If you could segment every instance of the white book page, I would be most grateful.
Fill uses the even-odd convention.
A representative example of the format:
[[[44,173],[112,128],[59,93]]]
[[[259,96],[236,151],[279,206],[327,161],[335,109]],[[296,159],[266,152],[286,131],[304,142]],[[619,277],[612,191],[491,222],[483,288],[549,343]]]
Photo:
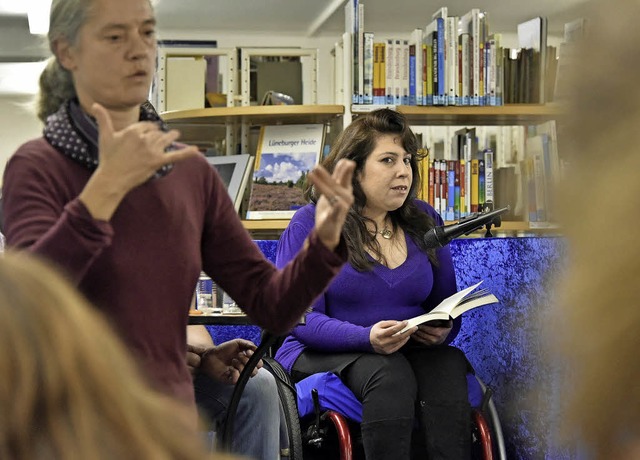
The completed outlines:
[[[443,312],[447,314],[447,319],[452,310],[462,301],[464,297],[479,286],[483,281],[478,282],[478,283],[460,291],[445,299],[429,313]]]
[[[400,334],[414,327],[427,321],[440,319],[445,320],[449,319],[451,311],[458,305],[463,298],[480,285],[483,282],[481,281],[476,284],[458,292],[443,300],[439,305],[429,312],[407,320],[408,322],[407,326],[396,334]]]
[[[484,296],[471,300],[455,307],[452,312],[452,317],[455,318],[459,316],[467,311],[480,306],[493,303],[497,303],[500,301],[493,294],[489,294]]]

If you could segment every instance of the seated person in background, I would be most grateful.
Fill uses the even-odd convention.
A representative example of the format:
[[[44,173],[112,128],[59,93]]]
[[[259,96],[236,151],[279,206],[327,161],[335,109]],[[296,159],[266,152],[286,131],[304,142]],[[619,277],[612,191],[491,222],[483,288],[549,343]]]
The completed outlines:
[[[202,438],[193,431],[190,411],[172,398],[149,387],[127,350],[102,316],[71,285],[50,266],[29,255],[9,252],[0,258],[0,386],[0,458],[15,460],[90,459],[97,460],[171,460],[193,460],[211,458],[205,454]]]
[[[280,403],[275,380],[271,373],[263,369],[261,361],[244,389],[237,410],[231,448],[233,452],[257,459],[275,459],[280,457]],[[206,350],[214,347],[213,339],[204,325],[187,326],[188,361],[193,375],[196,404],[203,411],[206,418],[216,423],[219,430],[222,427],[234,388],[226,377],[221,377],[214,372],[210,373],[211,366],[200,359],[207,360]],[[234,355],[245,355],[241,359],[248,360],[256,347],[252,342],[236,339],[216,345],[220,349],[225,349]]]
[[[409,458],[415,414],[421,427],[418,437],[426,447],[427,458],[461,460],[470,457],[470,407],[468,401],[466,375],[470,367],[463,352],[446,344],[457,334],[459,323],[425,324],[396,335],[406,324],[405,320],[430,310],[457,290],[449,247],[436,250],[424,248],[423,236],[427,230],[444,222],[430,205],[415,198],[419,185],[417,140],[403,115],[388,109],[381,109],[359,117],[341,133],[328,157],[322,163],[330,172],[341,159],[351,159],[357,164],[352,183],[355,202],[346,219],[342,235],[349,249],[349,261],[322,296],[316,300],[306,318],[306,324],[295,327],[275,356],[297,381],[317,372],[335,372],[363,404],[362,439],[367,460]],[[306,190],[312,203],[298,210],[279,240],[276,265],[284,266],[303,245],[314,224],[317,194],[312,187]]]
[[[186,359],[186,333],[189,303],[201,270],[241,305],[254,324],[277,334],[290,329],[346,261],[346,248],[340,243],[342,224],[353,200],[351,188],[352,165],[344,161],[331,175],[319,167],[308,174],[323,195],[318,203],[315,229],[292,264],[279,271],[266,259],[244,228],[220,177],[195,147],[176,144],[179,132],[168,129],[146,99],[156,70],[156,20],[150,0],[53,0],[48,38],[53,57],[40,77],[39,116],[45,124],[43,136],[21,145],[6,166],[3,187],[4,228],[8,246],[27,250],[43,256],[65,271],[84,295],[109,318],[152,383],[191,408],[195,424],[196,412],[193,384]],[[206,361],[217,362],[221,377],[234,384],[243,361],[221,347],[209,348]]]

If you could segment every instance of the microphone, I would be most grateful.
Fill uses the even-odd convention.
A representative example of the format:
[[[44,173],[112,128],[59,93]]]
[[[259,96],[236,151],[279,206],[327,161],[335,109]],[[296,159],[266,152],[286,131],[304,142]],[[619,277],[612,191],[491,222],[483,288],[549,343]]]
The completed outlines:
[[[500,215],[508,211],[511,208],[509,206],[489,212],[483,213],[473,213],[456,223],[442,226],[438,226],[428,231],[424,236],[423,240],[428,249],[443,247],[454,239],[463,235],[467,235],[487,224],[494,224],[497,226],[501,225]]]

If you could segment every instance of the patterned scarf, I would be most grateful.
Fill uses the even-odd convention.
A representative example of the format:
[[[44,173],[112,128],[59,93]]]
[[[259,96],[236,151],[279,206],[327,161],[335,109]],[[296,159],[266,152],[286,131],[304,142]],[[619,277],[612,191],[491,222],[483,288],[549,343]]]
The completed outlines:
[[[99,162],[98,139],[98,127],[96,121],[81,109],[77,100],[73,99],[62,104],[57,112],[48,117],[44,130],[44,137],[54,148],[69,158],[93,171],[98,167]],[[158,123],[162,131],[167,131],[168,127],[161,119],[150,102],[147,101],[140,106],[140,121],[149,121]],[[171,171],[173,165],[169,164],[160,168],[153,177],[162,177]],[[172,144],[165,151],[171,150],[176,147]]]

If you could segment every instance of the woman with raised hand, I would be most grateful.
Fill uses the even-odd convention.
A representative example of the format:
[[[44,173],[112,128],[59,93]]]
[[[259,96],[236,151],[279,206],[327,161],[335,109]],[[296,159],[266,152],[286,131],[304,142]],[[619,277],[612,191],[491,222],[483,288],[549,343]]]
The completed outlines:
[[[352,202],[351,181],[353,166],[345,161],[330,174],[320,167],[308,173],[321,195],[315,227],[299,255],[289,266],[279,271],[267,261],[242,225],[221,179],[194,147],[176,144],[179,132],[167,128],[146,100],[155,70],[156,56],[155,18],[150,0],[54,0],[51,7],[49,43],[54,56],[41,76],[39,116],[45,122],[44,135],[21,146],[6,165],[3,188],[5,233],[8,246],[27,249],[48,258],[68,273],[82,292],[101,310],[106,313],[143,368],[160,389],[194,407],[192,380],[187,364],[186,328],[190,301],[201,269],[239,303],[255,324],[278,334],[293,327],[313,299],[318,296],[346,260],[346,250],[339,237],[346,214]],[[217,375],[234,375],[244,366],[247,349],[231,356],[218,346],[202,352],[204,370],[214,367],[207,364],[211,359],[228,370]]]

